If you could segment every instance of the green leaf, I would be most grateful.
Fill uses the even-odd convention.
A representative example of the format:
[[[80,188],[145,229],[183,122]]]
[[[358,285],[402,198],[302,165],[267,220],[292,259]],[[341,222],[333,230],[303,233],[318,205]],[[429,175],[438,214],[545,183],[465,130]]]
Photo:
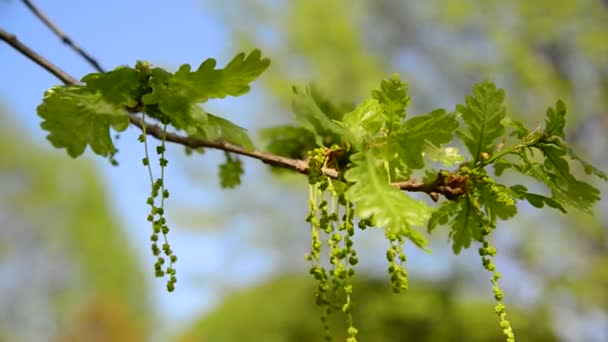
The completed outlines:
[[[413,226],[423,226],[430,215],[430,208],[422,202],[413,199],[403,192],[395,188],[389,184],[386,172],[379,164],[380,162],[369,152],[359,152],[352,155],[350,159],[355,165],[345,173],[345,179],[352,184],[346,194],[348,200],[355,203],[358,216],[362,219],[373,219],[375,225],[388,230],[392,233],[400,234],[407,237],[418,246],[423,248],[426,244],[426,240],[422,234],[414,229]]]
[[[531,193],[525,193],[524,198],[533,206],[539,208],[543,208],[545,204],[550,207],[560,210],[562,213],[566,213],[566,209],[558,202],[551,198],[542,195]]]
[[[120,67],[109,72],[103,73],[91,73],[82,78],[81,82],[86,83],[86,88],[92,93],[100,93],[106,101],[118,106],[129,107],[135,107],[137,104],[137,92],[142,85],[141,73],[134,69],[126,67]]]
[[[566,209],[558,202],[552,198],[541,195],[527,192],[527,188],[522,185],[515,185],[510,187],[510,188],[514,195],[518,198],[527,200],[531,205],[537,208],[543,208],[545,204],[550,207],[557,209],[563,213],[566,213]]]
[[[472,238],[480,242],[482,235],[481,231],[483,223],[483,217],[480,211],[469,196],[465,196],[460,202],[460,210],[451,223],[452,229],[450,233],[453,243],[453,250],[457,255],[463,248],[467,248],[471,245]]]
[[[375,100],[368,99],[363,102],[352,111],[344,115],[342,123],[348,131],[348,140],[356,147],[362,148],[365,143],[368,143],[374,139],[379,132],[385,121],[381,105]]]
[[[151,77],[149,82],[152,92],[144,95],[141,99],[145,105],[158,104],[162,112],[169,116],[173,125],[178,128],[183,128],[192,124],[190,110],[194,104],[206,102],[209,98],[223,98],[227,96],[239,96],[247,93],[250,89],[249,83],[256,79],[270,64],[269,60],[261,57],[261,52],[256,49],[246,56],[244,52],[239,54],[223,69],[215,69],[217,62],[213,59],[208,59],[203,62],[196,71],[191,71],[191,66],[187,64],[182,65],[174,75],[160,68],[151,69]]]
[[[179,86],[174,85],[170,85],[170,81],[173,76],[171,73],[161,68],[155,68],[151,70],[151,76],[149,80],[149,84],[152,89],[151,93],[144,94],[141,101],[146,105],[145,112],[154,113],[148,108],[154,107],[160,114],[168,119],[174,127],[181,129],[193,123],[192,115],[191,111],[196,102],[192,101],[193,95],[188,93],[186,89],[179,89]]]
[[[457,210],[459,206],[459,202],[453,201],[447,201],[442,204],[438,209],[432,212],[431,216],[428,221],[427,230],[430,234],[438,225],[446,225],[451,217],[455,215]]]
[[[457,164],[461,163],[466,159],[460,153],[458,147],[438,147],[431,143],[432,142],[427,141],[427,146],[425,154],[429,159],[433,161],[438,162],[446,166],[451,167]]]
[[[312,97],[317,105],[326,116],[332,120],[341,121],[345,113],[352,111],[355,107],[355,105],[347,102],[337,103],[332,102],[327,96],[325,96],[319,88],[312,83],[309,88]]]
[[[253,144],[245,129],[236,125],[230,121],[220,117],[207,113],[207,123],[203,124],[202,128],[207,139],[213,141],[224,141],[236,145],[242,146],[249,150],[253,150]]]
[[[591,164],[582,159],[573,149],[569,148],[567,150],[569,156],[574,160],[578,161],[583,167],[585,173],[589,175],[594,175],[605,181],[608,181],[608,175]]]
[[[314,134],[305,128],[285,125],[268,128],[264,128],[259,131],[260,138],[265,146],[265,150],[271,153],[283,156],[300,159],[307,159],[306,151],[315,148],[315,138]]]
[[[406,121],[398,131],[394,132],[389,141],[389,150],[394,151],[398,154],[400,159],[403,160],[410,169],[420,169],[424,167],[423,152],[429,143],[431,144],[438,145],[449,143],[453,138],[452,132],[459,126],[454,113],[447,113],[442,109],[438,109],[428,114],[412,118]]]
[[[496,140],[504,134],[505,129],[502,121],[505,117],[506,113],[506,109],[503,103],[505,95],[503,89],[497,89],[493,83],[483,82],[484,83],[474,85],[472,94],[466,97],[466,105],[457,105],[457,111],[461,113],[463,120],[467,125],[467,130],[458,130],[457,133],[462,140],[474,159],[475,163],[481,160],[482,153],[492,154],[495,148],[494,145]]]
[[[390,79],[386,79],[381,82],[380,90],[372,90],[372,97],[378,101],[383,107],[383,113],[387,119],[384,120],[387,124],[385,128],[389,134],[393,131],[400,122],[405,118],[406,114],[405,110],[409,104],[410,100],[407,94],[408,88],[407,83],[401,82],[400,78],[398,74],[394,74]]]
[[[563,101],[559,100],[556,104],[555,109],[550,107],[548,108],[546,122],[545,133],[548,137],[555,136],[565,139],[565,130],[564,132],[565,124],[565,119],[566,109],[565,105]]]
[[[520,121],[515,120],[508,118],[506,118],[502,121],[515,129],[510,133],[510,136],[515,136],[520,139],[522,139],[528,135],[529,131],[527,127]]]
[[[74,158],[82,154],[88,145],[96,154],[107,157],[116,151],[109,131],[110,127],[117,131],[123,131],[128,127],[129,119],[123,106],[124,102],[129,102],[125,98],[121,100],[111,97],[112,103],[99,92],[94,93],[84,86],[57,86],[46,91],[42,104],[37,109],[38,114],[43,120],[41,127],[50,133],[46,137],[56,148],[66,148],[68,154]]]
[[[237,157],[233,158],[231,154],[225,151],[225,162],[219,165],[219,170],[220,184],[222,188],[234,188],[241,184],[241,177],[244,172],[241,160]]]
[[[514,167],[514,164],[504,159],[505,158],[501,158],[496,160],[492,163],[494,167],[496,176],[501,176],[504,172],[506,170],[510,168]]]
[[[302,88],[292,87],[294,94],[293,109],[295,120],[303,127],[311,132],[315,135],[315,140],[318,146],[330,146],[334,144],[339,144],[345,134],[344,128],[329,118],[327,113],[323,112],[312,93],[310,87]]]
[[[591,208],[592,204],[600,199],[599,194],[599,190],[587,183],[578,180],[570,173],[568,163],[562,156],[567,153],[553,145],[539,144],[537,147],[543,152],[545,159],[544,164],[536,163],[530,163],[524,166],[522,170],[525,174],[529,175],[539,180],[547,185],[551,190],[553,195],[553,199],[559,203],[574,207],[586,213],[591,214]]]

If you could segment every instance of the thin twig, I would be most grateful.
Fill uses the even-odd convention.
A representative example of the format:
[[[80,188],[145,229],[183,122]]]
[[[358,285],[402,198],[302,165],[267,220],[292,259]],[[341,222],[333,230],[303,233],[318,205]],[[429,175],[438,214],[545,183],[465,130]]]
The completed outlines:
[[[222,141],[210,141],[193,137],[179,135],[175,133],[167,132],[165,140],[195,149],[203,147],[221,150],[257,159],[269,165],[293,170],[306,175],[309,171],[309,165],[307,161],[280,156],[265,152],[252,150]],[[0,28],[0,39],[6,42],[29,59],[45,69],[67,85],[79,85],[78,81],[74,78],[19,41],[15,35],[7,32]],[[424,192],[430,195],[433,200],[438,201],[438,194],[442,194],[449,198],[454,198],[465,192],[464,187],[457,186],[453,187],[448,186],[439,178],[434,182],[429,184],[413,179],[391,184],[397,188],[405,191],[416,192]],[[163,138],[163,131],[159,125],[145,124],[136,113],[140,112],[140,108],[126,108],[131,123],[149,135],[159,140]],[[324,168],[323,173],[332,178],[338,178],[339,174],[335,169]]]
[[[78,80],[77,80],[31,49],[19,41],[15,35],[11,34],[0,28],[0,40],[3,40],[19,52],[49,72],[60,80],[65,84],[79,84]]]
[[[91,65],[95,69],[100,72],[105,72],[104,68],[102,68],[95,58],[90,55],[81,48],[55,24],[50,20],[50,18],[30,1],[28,0],[22,0],[23,3],[29,8],[31,12],[43,22],[54,34],[60,38],[63,43],[67,45],[76,52]]]
[[[265,152],[248,150],[243,147],[221,141],[209,141],[187,136],[182,136],[175,133],[167,132],[165,138],[168,141],[186,146],[194,149],[203,147],[221,150],[257,159],[267,164],[278,167],[291,169],[304,174],[308,173],[308,164],[306,161],[284,157]],[[157,125],[145,124],[145,133],[158,139],[162,139],[164,133],[161,127]],[[130,122],[136,126],[143,130],[144,124],[140,117],[134,115],[130,115]],[[332,169],[327,169],[326,172],[329,176],[334,178],[338,176],[336,171]]]

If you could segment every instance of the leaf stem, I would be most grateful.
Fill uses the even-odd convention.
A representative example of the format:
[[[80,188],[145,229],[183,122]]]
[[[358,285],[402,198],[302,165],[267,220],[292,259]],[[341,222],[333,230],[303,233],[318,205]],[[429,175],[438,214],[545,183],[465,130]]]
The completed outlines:
[[[154,179],[150,162],[146,134],[147,136],[145,120],[146,114],[144,113],[146,112],[142,113],[142,121],[144,124],[142,129],[143,137],[142,141],[143,141],[144,146],[145,156],[147,163],[146,163],[148,171],[151,186],[153,185],[154,181]]]

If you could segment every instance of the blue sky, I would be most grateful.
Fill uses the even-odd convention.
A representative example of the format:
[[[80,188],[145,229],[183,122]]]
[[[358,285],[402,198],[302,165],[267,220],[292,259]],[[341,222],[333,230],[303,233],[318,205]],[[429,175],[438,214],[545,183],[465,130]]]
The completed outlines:
[[[163,1],[57,1],[42,0],[34,2],[43,10],[75,41],[96,58],[106,70],[125,64],[134,64],[136,60],[144,60],[172,69],[183,63],[199,64],[204,58],[215,57],[221,65],[231,58],[229,54],[238,52],[238,47],[231,46],[226,31],[215,17],[207,14],[199,1],[184,1],[179,4]],[[228,243],[222,234],[197,234],[183,231],[173,238],[174,249],[180,258],[178,291],[168,295],[164,289],[164,282],[150,279],[159,305],[173,323],[178,323],[214,303],[215,298],[213,289],[201,290],[201,278],[223,271],[222,260],[226,260],[227,249],[238,248],[238,242]],[[142,152],[141,145],[134,143],[138,132],[131,128],[118,142],[120,167],[112,168],[106,162],[87,153],[85,157],[94,159],[103,170],[109,184],[112,204],[123,219],[144,266],[150,274],[153,262],[149,254],[149,228],[145,219],[148,209],[145,204],[149,184],[140,163]],[[57,79],[4,44],[0,44],[0,102],[43,148],[52,149],[45,139],[45,134],[39,127],[39,118],[35,112],[45,90],[59,83]],[[77,78],[94,71],[86,62],[63,44],[19,1],[0,1],[0,27],[17,35],[19,39]],[[179,200],[186,201],[189,196],[199,205],[214,204],[200,193],[218,193],[217,185],[205,189],[204,183],[198,191],[183,189],[189,184],[181,184],[170,168],[168,182],[176,194],[186,192]],[[240,267],[244,281],[253,279],[254,271],[261,274],[272,265],[266,260],[251,257],[246,264],[252,267]],[[228,100],[217,109],[238,106]],[[240,124],[247,127],[248,121],[233,117]],[[205,171],[215,178],[215,168],[210,168]],[[216,155],[211,158],[219,161]]]

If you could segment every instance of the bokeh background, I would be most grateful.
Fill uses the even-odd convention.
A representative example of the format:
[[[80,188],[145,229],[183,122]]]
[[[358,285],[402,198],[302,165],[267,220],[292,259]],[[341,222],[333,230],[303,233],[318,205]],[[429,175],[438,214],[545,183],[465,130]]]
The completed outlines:
[[[179,146],[169,147],[171,157],[166,182],[173,196],[167,206],[172,246],[179,258],[177,291],[167,294],[163,282],[154,278],[145,200],[149,190],[136,129],[131,128],[117,140],[119,168],[89,153],[75,160],[48,145],[35,111],[45,89],[60,82],[3,43],[0,48],[0,341],[320,341],[319,310],[313,304],[314,285],[303,257],[310,241],[304,219],[306,208],[306,181],[303,176],[273,173],[261,163],[247,160],[242,186],[234,190],[220,190],[216,168],[223,154],[213,151],[187,158]],[[608,170],[608,0],[467,0],[399,1],[293,0],[242,1],[40,0],[35,2],[69,35],[108,69],[142,60],[174,70],[183,63],[197,64],[212,56],[222,65],[238,52],[258,47],[273,63],[246,96],[210,102],[204,109],[227,117],[249,130],[253,138],[259,128],[290,122],[290,85],[313,82],[334,101],[360,101],[385,77],[396,71],[410,84],[411,113],[424,113],[441,106],[452,110],[476,82],[490,78],[506,90],[510,115],[532,126],[543,120],[545,109],[561,97],[568,104],[567,133],[570,143],[599,168]],[[595,182],[603,194],[594,216],[537,209],[521,203],[518,218],[499,224],[495,239],[499,252],[497,262],[512,324],[522,341],[608,341],[608,185]],[[367,229],[356,239],[361,261],[355,287],[356,321],[364,341],[503,341],[493,309],[490,275],[482,269],[475,247],[456,256],[451,253],[445,229],[438,229],[431,239],[432,255],[406,245],[411,285],[406,294],[392,295],[385,273],[384,252],[386,245],[381,232]],[[17,0],[0,0],[0,26],[79,79],[94,70],[62,43]],[[342,337],[341,319],[335,318],[336,337]],[[503,182],[513,184],[520,180],[507,174]]]

